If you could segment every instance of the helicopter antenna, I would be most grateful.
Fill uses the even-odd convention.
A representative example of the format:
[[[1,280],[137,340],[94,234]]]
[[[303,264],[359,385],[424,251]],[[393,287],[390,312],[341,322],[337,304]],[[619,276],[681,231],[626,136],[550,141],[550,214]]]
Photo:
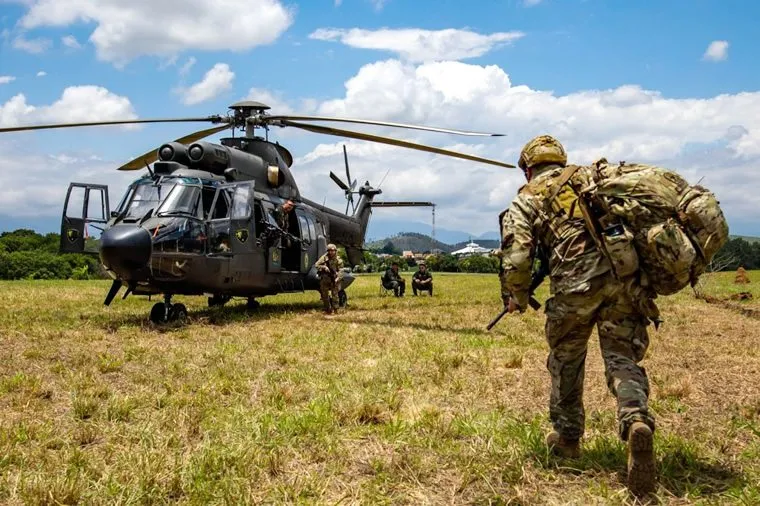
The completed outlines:
[[[150,166],[147,160],[145,160],[145,165],[152,179],[154,176],[154,174],[150,167]]]
[[[378,187],[379,189],[382,185],[384,181],[389,173],[391,169],[388,169],[388,170],[378,185]]]

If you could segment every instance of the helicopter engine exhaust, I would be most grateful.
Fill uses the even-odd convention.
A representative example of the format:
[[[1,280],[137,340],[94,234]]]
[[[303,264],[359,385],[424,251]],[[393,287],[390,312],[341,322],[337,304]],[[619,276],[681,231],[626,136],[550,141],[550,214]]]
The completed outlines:
[[[160,161],[171,161],[183,164],[184,165],[189,165],[190,159],[188,155],[187,146],[178,142],[170,142],[162,145],[158,150],[158,157]]]
[[[231,168],[255,178],[262,176],[267,177],[269,164],[261,157],[238,149],[234,149],[227,146],[214,144],[202,140],[188,146],[187,151],[190,161],[197,167],[220,175],[224,174],[226,169]]]

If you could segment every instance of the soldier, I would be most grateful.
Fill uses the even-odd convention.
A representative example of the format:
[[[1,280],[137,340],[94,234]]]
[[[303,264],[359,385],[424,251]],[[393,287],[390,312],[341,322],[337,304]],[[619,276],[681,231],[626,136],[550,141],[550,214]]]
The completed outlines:
[[[393,290],[395,297],[403,297],[405,290],[405,279],[398,274],[399,266],[397,262],[393,262],[390,268],[387,269],[381,280],[383,287],[389,290]]]
[[[295,205],[292,200],[288,200],[276,207],[273,212],[272,215],[278,227],[284,232],[289,233],[289,220],[291,211],[294,209]],[[292,242],[289,236],[281,235],[280,238],[280,243],[281,247],[286,249],[292,247]]]
[[[320,292],[325,314],[338,313],[339,301],[338,294],[341,289],[341,284],[343,263],[337,253],[337,247],[333,244],[328,244],[326,253],[319,258],[315,264],[320,280]]]
[[[431,297],[433,293],[432,275],[428,271],[424,262],[420,262],[418,270],[413,276],[412,285],[414,295],[417,296],[417,291],[429,291]]]
[[[644,358],[649,342],[647,331],[648,315],[642,309],[653,305],[652,300],[642,300],[641,291],[629,291],[612,274],[610,264],[585,228],[574,188],[566,182],[582,187],[591,182],[591,167],[580,167],[569,180],[570,172],[565,171],[567,156],[561,144],[551,136],[543,135],[530,140],[521,151],[519,164],[528,182],[518,192],[510,207],[500,215],[502,242],[502,299],[509,312],[525,310],[528,305],[531,270],[537,247],[542,247],[548,257],[552,296],[546,303],[546,336],[550,352],[546,365],[551,376],[550,419],[554,430],[547,435],[546,443],[555,455],[574,458],[580,455],[580,439],[584,432],[583,384],[588,340],[595,324],[598,330],[608,388],[616,396],[620,438],[628,443],[628,488],[636,495],[645,495],[653,491],[656,471],[653,448],[654,419],[648,408],[649,385],[645,370],[637,364]]]

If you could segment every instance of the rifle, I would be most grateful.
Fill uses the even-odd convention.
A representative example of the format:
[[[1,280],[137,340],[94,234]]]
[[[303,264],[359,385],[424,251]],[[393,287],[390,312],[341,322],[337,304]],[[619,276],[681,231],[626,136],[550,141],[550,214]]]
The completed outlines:
[[[302,243],[301,239],[277,226],[265,220],[261,220],[259,223],[265,226],[265,235],[268,237],[274,237],[278,236],[288,238],[292,241],[299,243]]]
[[[530,307],[537,311],[541,308],[541,304],[532,296],[534,292],[543,281],[548,273],[548,261],[540,248],[537,253],[536,258],[540,263],[540,268],[533,273],[531,279],[531,283],[529,289],[529,298],[528,303]],[[487,327],[487,331],[490,331],[509,311],[508,305],[505,305],[504,309],[491,321]]]

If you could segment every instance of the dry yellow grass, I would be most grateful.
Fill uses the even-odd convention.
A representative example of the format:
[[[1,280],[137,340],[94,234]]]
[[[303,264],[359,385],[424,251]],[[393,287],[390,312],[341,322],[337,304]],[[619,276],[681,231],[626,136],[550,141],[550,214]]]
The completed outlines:
[[[548,381],[542,312],[506,317],[489,333],[484,326],[501,309],[496,275],[436,275],[436,297],[378,297],[377,276],[362,276],[349,290],[349,310],[333,318],[322,316],[316,292],[263,299],[260,311],[248,313],[235,300],[223,308],[207,309],[203,298],[177,298],[191,309],[188,326],[157,328],[147,321],[150,303],[139,297],[102,305],[108,282],[3,282],[0,291],[0,504],[87,504],[316,502],[329,503],[630,504],[622,477],[625,464],[624,446],[616,439],[614,402],[606,389],[598,346],[592,338],[586,381],[587,430],[584,457],[573,462],[550,459],[542,443],[547,424]],[[699,301],[687,291],[659,301],[666,322],[653,336],[645,364],[652,384],[651,405],[657,417],[656,447],[661,478],[657,496],[663,503],[760,503],[760,338],[758,320],[728,308]],[[716,296],[731,295],[733,272],[708,279]],[[754,283],[741,287],[759,298],[757,272],[748,273]]]

